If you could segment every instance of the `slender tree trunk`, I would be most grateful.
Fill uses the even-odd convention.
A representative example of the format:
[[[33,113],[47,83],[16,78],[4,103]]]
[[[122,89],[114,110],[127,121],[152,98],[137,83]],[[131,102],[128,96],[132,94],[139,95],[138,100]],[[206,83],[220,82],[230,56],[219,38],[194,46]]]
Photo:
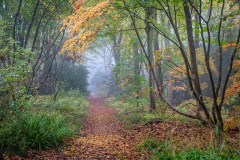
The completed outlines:
[[[195,25],[195,45],[196,49],[200,47],[200,43],[199,45],[200,41],[199,43],[200,39],[199,35],[200,37],[199,32],[199,15],[197,14],[194,15]]]
[[[216,129],[215,133],[216,135],[216,145],[219,149],[220,148],[222,144],[223,130],[223,121],[220,107],[216,107],[217,120],[217,124],[215,125]]]
[[[121,44],[123,34],[122,33],[121,31],[119,36],[118,38],[116,34],[113,35],[113,55],[116,65],[120,60],[120,53],[119,48]]]
[[[200,81],[198,71],[196,53],[196,47],[194,41],[192,23],[192,19],[190,11],[188,4],[188,0],[185,0],[184,3],[184,11],[186,19],[187,36],[188,40],[190,55],[191,74],[191,76],[193,83],[194,89],[198,97],[198,99],[196,99],[197,105],[197,113],[196,113],[199,118],[204,122],[206,121],[205,114],[204,116],[203,110],[200,104],[199,103],[199,99],[202,98],[202,94],[200,85]]]
[[[154,91],[155,87],[154,78],[151,69],[151,68],[155,67],[152,65],[154,65],[153,48],[153,29],[150,24],[147,20],[151,20],[149,19],[153,18],[153,9],[151,8],[146,8],[145,10],[146,18],[146,27],[147,43],[147,51],[150,62],[152,66],[149,65],[149,82],[150,94],[149,92],[150,100],[150,110],[151,112],[155,110],[156,109],[155,96]]]
[[[25,49],[27,47],[28,41],[32,27],[33,23],[34,22],[37,11],[38,8],[40,4],[40,0],[37,0],[36,5],[34,9],[34,10],[31,20],[30,24],[28,28],[25,40],[24,47]]]
[[[167,83],[167,87],[166,85],[167,91],[167,99],[170,104],[173,104],[173,87],[171,83]],[[165,16],[161,15],[161,21],[163,24],[167,23],[167,28],[169,33],[170,31],[171,24],[169,20],[166,22],[165,23],[164,17]],[[169,47],[170,45],[170,40],[166,39],[168,38],[163,37],[164,41],[165,49]],[[168,81],[171,80],[171,76],[168,72],[164,73],[166,74],[166,78]],[[169,52],[168,54],[170,54]]]
[[[20,13],[20,11],[22,4],[22,0],[19,0],[19,3],[17,11],[15,15],[14,23],[13,28],[13,39],[15,42],[16,38],[16,29],[18,17]],[[14,50],[16,50],[16,46],[14,42],[14,47],[13,45]]]
[[[133,48],[134,64],[134,70],[135,78],[134,83],[135,81],[135,85],[136,95],[137,93],[136,97],[136,100],[140,99],[139,98],[140,87],[141,87],[139,83],[140,69],[139,57],[138,48],[138,42],[136,41],[135,43],[134,41]],[[139,105],[137,100],[137,102],[137,108]]]
[[[17,50],[16,45],[15,41],[16,43],[16,29],[17,25],[18,17],[19,16],[22,5],[22,2],[24,1],[20,0],[19,1],[19,3],[17,11],[14,18],[13,33],[13,41],[14,39],[13,48],[15,52]],[[7,60],[8,64],[10,64],[11,63],[10,56],[11,55],[8,55]],[[15,54],[13,57],[12,64],[15,64]]]
[[[37,40],[40,28],[41,27],[42,21],[45,15],[46,12],[47,14],[47,9],[45,9],[44,12],[43,12],[41,17],[39,21],[36,29],[35,32],[32,45],[31,49],[32,53],[36,47],[35,44]]]
[[[156,80],[160,87],[161,87],[160,90],[163,94],[163,88],[162,90],[163,82],[163,75],[162,70],[161,57],[160,59],[158,58],[156,59],[155,57],[155,68],[154,66],[156,76]],[[158,32],[155,30],[153,30],[154,46],[154,50],[155,52],[159,50],[160,50],[159,43],[159,39]],[[156,22],[157,20],[157,10],[154,10],[153,17]]]
[[[195,45],[195,49],[198,49],[200,46],[200,39],[199,35],[200,37],[199,30],[199,15],[197,14],[194,15],[195,27],[195,36],[194,41]],[[198,101],[199,100],[196,100],[197,108],[197,112],[196,114],[201,117],[205,117],[202,115],[204,114],[202,109]]]

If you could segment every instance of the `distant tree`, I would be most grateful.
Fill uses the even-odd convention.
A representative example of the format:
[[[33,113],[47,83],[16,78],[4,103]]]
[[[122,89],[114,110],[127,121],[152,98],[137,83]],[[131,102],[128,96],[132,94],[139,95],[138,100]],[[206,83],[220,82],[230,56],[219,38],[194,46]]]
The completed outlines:
[[[60,78],[61,85],[62,85],[65,90],[77,89],[81,92],[86,95],[88,94],[87,85],[88,87],[87,77],[88,79],[88,72],[85,66],[78,64],[72,64],[71,62],[67,62],[63,64],[62,74]]]

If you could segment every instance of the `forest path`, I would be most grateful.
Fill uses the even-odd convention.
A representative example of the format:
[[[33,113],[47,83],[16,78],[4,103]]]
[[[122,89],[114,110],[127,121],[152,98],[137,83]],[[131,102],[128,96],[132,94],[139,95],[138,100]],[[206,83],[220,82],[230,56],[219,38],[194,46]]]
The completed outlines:
[[[83,126],[82,134],[84,136],[76,138],[73,142],[69,143],[72,145],[70,147],[66,147],[63,152],[64,156],[68,159],[146,159],[145,155],[140,155],[137,150],[137,144],[139,143],[139,139],[132,134],[127,131],[128,130],[123,129],[123,125],[115,117],[115,110],[105,105],[105,98],[97,98],[89,97],[89,108],[87,116]]]
[[[84,134],[91,135],[108,135],[117,134],[122,131],[122,124],[116,119],[114,114],[117,112],[113,109],[105,106],[105,99],[103,98],[96,98],[90,97],[89,99],[88,97],[89,104],[89,108],[86,120],[85,119],[83,130]]]
[[[197,148],[195,147],[205,148],[211,146],[212,142],[211,130],[206,127],[200,127],[193,124],[178,122],[162,122],[158,124],[144,125],[139,125],[131,129],[124,129],[122,123],[115,118],[116,110],[105,105],[105,98],[95,98],[91,97],[88,99],[89,103],[89,107],[87,115],[83,125],[81,135],[65,141],[65,145],[57,150],[51,150],[31,152],[24,158],[18,157],[10,157],[11,160],[62,160],[105,160],[146,160],[150,156],[151,152],[147,151],[140,153],[137,148],[138,145],[142,143],[145,139],[150,137],[156,139],[163,141],[170,140],[180,149],[185,148]],[[232,141],[232,139],[238,139],[239,135],[238,133],[234,133],[228,136],[230,137],[226,143],[229,143],[234,149],[239,147],[238,141]]]

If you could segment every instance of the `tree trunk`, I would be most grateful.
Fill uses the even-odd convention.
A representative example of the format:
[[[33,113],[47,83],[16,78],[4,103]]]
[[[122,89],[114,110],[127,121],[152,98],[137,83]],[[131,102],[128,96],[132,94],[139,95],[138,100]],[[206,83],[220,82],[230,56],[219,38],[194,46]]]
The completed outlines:
[[[166,93],[167,99],[170,104],[173,104],[173,88],[171,83],[167,83],[166,86]],[[162,24],[167,24],[167,26],[166,26],[169,33],[172,31],[170,31],[171,25],[171,24],[169,20],[166,23],[165,18],[163,14],[161,14],[160,19]],[[162,41],[164,40],[164,48],[167,49],[170,45],[170,40],[169,40],[163,36]],[[171,76],[166,70],[165,75],[165,77],[167,81],[171,80]],[[169,56],[169,60],[171,60],[170,58]],[[168,54],[170,54],[169,52]]]
[[[121,44],[122,39],[122,35],[123,35],[121,31],[119,36],[118,38],[116,34],[113,35],[113,55],[115,62],[116,65],[120,60],[120,53],[119,48]]]
[[[25,39],[24,48],[26,48],[28,43],[28,41],[32,27],[32,26],[34,22],[37,11],[38,8],[40,4],[40,0],[37,0],[36,5],[34,9],[34,11],[31,19],[30,24],[28,28],[27,33]]]
[[[195,45],[196,49],[200,47],[199,40],[200,42],[199,37],[200,39],[199,34],[199,15],[197,14],[194,15],[195,23],[196,23],[195,26]]]
[[[150,98],[150,110],[151,112],[155,110],[156,108],[155,98],[154,89],[155,89],[154,84],[154,80],[153,75],[151,69],[152,68],[154,64],[153,51],[153,29],[148,21],[149,20],[152,18],[153,18],[153,13],[154,9],[150,8],[146,8],[145,11],[146,16],[146,20],[145,24],[146,26],[147,44],[147,51],[149,59],[151,64],[149,64],[149,86],[150,90],[149,94]]]
[[[219,149],[220,148],[222,144],[223,130],[223,121],[220,107],[218,105],[215,110],[216,115],[217,119],[217,124],[215,124],[216,129],[215,133],[216,132],[215,134],[216,138],[216,145]]]
[[[138,49],[138,45],[137,40],[135,43],[134,41],[133,48],[134,64],[134,70],[135,78],[134,83],[135,81],[135,85],[136,95],[137,93],[136,97],[136,100],[140,98],[139,97],[140,87],[141,87],[139,83],[140,70],[139,57]],[[137,100],[137,102],[137,108],[139,105]]]
[[[200,84],[199,76],[198,71],[196,53],[196,47],[194,42],[193,33],[192,23],[192,19],[190,11],[188,4],[188,0],[185,0],[184,3],[184,11],[186,19],[187,36],[188,40],[190,55],[191,74],[191,76],[193,83],[194,88],[193,88],[196,93],[198,97],[196,100],[197,104],[197,111],[196,115],[200,118],[202,122],[206,122],[207,121],[203,111],[202,107],[199,103],[199,99],[203,98],[202,97],[201,89]]]
[[[199,32],[199,15],[197,14],[194,15],[195,27],[195,36],[194,41],[195,45],[195,49],[198,49],[200,46],[200,41],[199,37],[200,39],[199,35],[200,37]],[[201,117],[205,117],[202,115],[204,115],[203,111],[198,101],[199,100],[196,100],[197,104],[196,102],[197,106],[197,112],[196,114]],[[204,121],[203,123],[205,123]]]
[[[19,3],[17,11],[14,18],[13,33],[13,39],[15,42],[16,38],[16,30],[18,17],[20,13],[20,8],[21,10],[23,0],[20,0]],[[13,47],[15,52],[16,50],[16,46],[14,42]]]
[[[162,90],[163,82],[163,75],[162,70],[161,57],[160,59],[156,59],[155,57],[155,68],[154,66],[156,76],[156,80],[159,85],[162,88],[159,88],[161,92],[162,94],[163,92],[163,88]],[[159,39],[158,32],[155,30],[153,30],[154,46],[154,50],[155,52],[159,50],[160,50],[159,43]],[[154,10],[153,17],[156,22],[157,20],[157,15],[158,15],[156,10]]]

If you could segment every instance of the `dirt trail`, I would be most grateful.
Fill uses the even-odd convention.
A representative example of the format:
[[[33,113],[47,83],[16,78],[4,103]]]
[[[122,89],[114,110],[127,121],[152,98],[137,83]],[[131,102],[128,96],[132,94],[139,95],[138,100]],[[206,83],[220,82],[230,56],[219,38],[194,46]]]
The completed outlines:
[[[87,116],[85,121],[83,127],[82,135],[85,137],[77,137],[74,141],[70,143],[71,145],[65,148],[63,152],[65,158],[70,159],[145,159],[143,155],[140,155],[137,151],[136,143],[138,143],[134,136],[128,135],[124,129],[122,125],[114,116],[115,112],[112,108],[107,107],[105,104],[104,99],[100,98],[94,98],[90,97],[89,100],[89,108]]]
[[[88,112],[88,113],[84,126],[83,130],[84,134],[91,135],[103,135],[101,136],[108,135],[117,134],[122,131],[122,126],[120,122],[114,117],[115,112],[113,109],[105,106],[105,99],[101,98],[94,98],[90,97],[89,99],[90,105]]]

